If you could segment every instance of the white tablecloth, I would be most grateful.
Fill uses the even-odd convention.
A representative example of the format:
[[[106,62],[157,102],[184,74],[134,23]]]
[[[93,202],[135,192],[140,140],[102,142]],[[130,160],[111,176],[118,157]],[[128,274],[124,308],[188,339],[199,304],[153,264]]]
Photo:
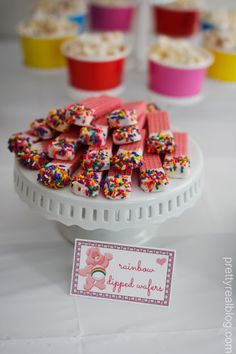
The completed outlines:
[[[6,149],[7,138],[12,133],[26,128],[32,119],[45,115],[49,108],[63,105],[72,100],[67,95],[65,73],[46,75],[32,73],[20,65],[20,55],[18,46],[14,43],[1,43],[0,72],[0,100],[1,122],[0,136],[1,152],[0,265],[0,354],[30,353],[39,354],[81,353],[85,354],[104,353],[153,353],[170,354],[174,353],[219,354],[224,353],[224,330],[222,326],[224,315],[224,288],[222,283],[224,275],[223,256],[233,256],[235,252],[236,222],[236,138],[236,86],[209,81],[205,84],[205,99],[199,104],[189,107],[168,107],[174,125],[189,132],[199,143],[203,151],[205,160],[206,188],[203,196],[196,206],[179,217],[163,224],[157,237],[146,242],[147,246],[176,248],[177,258],[171,304],[169,309],[150,306],[70,297],[69,292],[73,247],[60,236],[57,229],[53,223],[45,220],[22,203],[14,192],[12,179],[13,157]],[[127,90],[123,96],[127,99],[150,99],[149,93],[145,88],[146,79],[144,73],[129,72],[127,76]],[[127,243],[131,242],[127,234]]]

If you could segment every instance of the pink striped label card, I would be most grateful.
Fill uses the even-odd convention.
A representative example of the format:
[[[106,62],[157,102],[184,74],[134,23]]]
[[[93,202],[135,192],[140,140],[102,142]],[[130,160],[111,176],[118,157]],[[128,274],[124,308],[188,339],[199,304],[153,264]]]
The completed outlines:
[[[71,287],[71,295],[114,300],[163,306],[168,307],[170,303],[170,298],[175,256],[175,251],[167,249],[148,248],[109,243],[76,239],[74,251],[74,258]]]

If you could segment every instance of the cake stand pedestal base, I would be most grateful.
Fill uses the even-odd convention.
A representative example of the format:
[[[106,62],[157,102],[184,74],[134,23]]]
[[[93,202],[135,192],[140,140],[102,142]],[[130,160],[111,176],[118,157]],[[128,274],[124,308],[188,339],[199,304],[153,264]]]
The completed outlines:
[[[157,236],[159,231],[159,224],[147,226],[144,228],[129,229],[125,229],[118,231],[113,231],[102,229],[92,230],[86,230],[78,226],[67,226],[61,223],[57,222],[57,226],[60,232],[64,238],[68,241],[73,244],[77,238],[81,239],[90,240],[98,240],[103,242],[123,243],[133,245],[143,245],[150,241],[152,238]]]

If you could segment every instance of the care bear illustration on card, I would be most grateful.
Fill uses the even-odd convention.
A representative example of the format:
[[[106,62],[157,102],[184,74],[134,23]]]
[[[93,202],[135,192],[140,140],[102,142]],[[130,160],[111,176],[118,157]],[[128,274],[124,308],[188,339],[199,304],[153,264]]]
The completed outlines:
[[[87,255],[86,263],[86,267],[79,270],[79,274],[83,277],[87,278],[86,279],[84,286],[84,290],[89,291],[94,287],[98,288],[98,289],[102,290],[106,289],[105,278],[106,280],[106,270],[109,266],[110,261],[114,258],[113,257],[111,253],[104,253],[103,255],[98,247],[92,247],[94,248],[89,248],[86,253]]]

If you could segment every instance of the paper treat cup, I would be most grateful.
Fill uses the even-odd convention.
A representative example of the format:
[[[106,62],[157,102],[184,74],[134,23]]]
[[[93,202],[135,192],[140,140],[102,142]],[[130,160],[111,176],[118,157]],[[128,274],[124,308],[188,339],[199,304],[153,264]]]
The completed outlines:
[[[78,32],[81,33],[85,31],[86,24],[87,20],[87,14],[85,13],[81,14],[73,15],[68,16],[68,19],[76,24],[79,28]]]
[[[110,6],[90,4],[90,14],[91,28],[96,31],[118,31],[127,32],[131,30],[133,16],[134,14],[135,6],[131,4],[126,6]]]
[[[204,51],[208,56],[205,62],[199,65],[195,65],[189,66],[168,64],[156,61],[149,57],[149,80],[148,85],[150,90],[156,93],[166,97],[175,98],[190,98],[199,95],[201,92],[202,86],[207,72],[207,68],[210,66],[213,61],[213,57],[209,52]]]
[[[24,59],[24,64],[29,67],[33,68],[44,69],[54,69],[64,67],[66,62],[64,57],[61,52],[61,45],[66,41],[73,38],[73,36],[62,37],[58,38],[39,38],[21,35],[20,36]]]
[[[63,51],[67,61],[67,65],[69,80],[69,85],[74,89],[89,91],[103,91],[112,90],[122,85],[124,69],[126,58],[128,54],[128,51],[114,57],[105,59],[97,57],[90,58],[80,57],[75,58],[67,55],[64,50],[64,46],[62,46],[62,51]]]
[[[224,81],[231,82],[236,82],[236,52],[227,52],[220,50],[212,50],[212,54],[214,55],[214,62],[210,67],[208,71],[208,74],[211,78]]]
[[[200,11],[197,9],[174,9],[162,6],[154,6],[153,8],[154,14],[154,18],[155,32],[161,34],[173,37],[189,37],[195,34],[199,31],[200,27]]]

